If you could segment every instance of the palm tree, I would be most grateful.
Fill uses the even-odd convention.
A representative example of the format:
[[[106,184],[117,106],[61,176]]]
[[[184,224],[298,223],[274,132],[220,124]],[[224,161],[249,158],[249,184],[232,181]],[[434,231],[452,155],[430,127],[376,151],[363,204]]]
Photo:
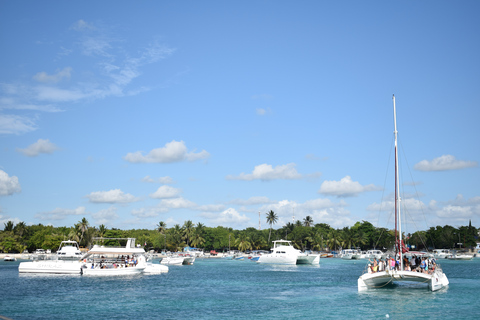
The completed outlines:
[[[357,240],[353,231],[353,230],[348,227],[344,227],[342,231],[342,239],[341,243],[343,248],[351,248],[356,246],[357,242]]]
[[[183,240],[185,240],[188,247],[191,239],[194,235],[195,228],[193,222],[190,220],[186,221],[185,220],[183,227],[182,226],[183,232]]]
[[[174,250],[177,251],[182,250],[185,245],[185,244],[182,240],[182,234],[183,232],[179,224],[177,224],[173,227],[175,228],[170,229],[172,243],[174,247]]]
[[[238,239],[237,239],[235,243],[239,251],[244,251],[252,249],[252,245],[249,238],[246,234],[242,233],[243,234],[240,234]]]
[[[269,234],[268,243],[270,242],[271,232],[273,224],[275,224],[278,220],[278,216],[273,212],[275,211],[271,210],[265,215],[267,216],[266,221],[267,219],[267,224],[271,225],[270,226],[270,230]]]
[[[14,223],[13,222],[9,220],[9,221],[6,222],[8,223],[4,223],[4,231],[13,231],[14,227]]]
[[[165,222],[161,221],[157,224],[156,229],[160,234],[164,234],[167,226]]]
[[[89,223],[85,217],[83,217],[81,221],[78,222],[78,227],[81,232],[80,242],[84,240],[84,235],[87,231],[89,227]]]
[[[328,246],[330,250],[334,249],[335,250],[337,249],[337,245],[338,247],[341,243],[341,238],[338,230],[331,230],[327,237],[328,238],[327,243]]]
[[[107,229],[104,224],[101,224],[98,229],[98,235],[101,237],[103,237],[105,233],[107,230]]]
[[[25,232],[27,228],[27,227],[24,221],[17,223],[13,229],[15,234],[16,234],[21,237],[22,237]]]
[[[166,228],[167,226],[165,222],[161,221],[157,224],[156,229],[160,234],[164,236],[164,246],[166,252]]]
[[[205,240],[202,235],[203,230],[199,229],[198,230],[198,226],[195,230],[193,237],[191,240],[191,245],[194,247],[202,247],[205,242]]]
[[[306,240],[310,242],[312,246],[311,249],[314,250],[318,250],[320,251],[324,249],[324,239],[323,235],[320,231],[316,231],[312,236],[306,238]]]
[[[306,216],[304,219],[304,226],[307,227],[311,227],[313,224],[313,218],[310,216]]]

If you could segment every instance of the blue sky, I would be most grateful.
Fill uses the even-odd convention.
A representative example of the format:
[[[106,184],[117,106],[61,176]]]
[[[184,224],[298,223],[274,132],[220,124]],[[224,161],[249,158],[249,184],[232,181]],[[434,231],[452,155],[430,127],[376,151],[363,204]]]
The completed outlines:
[[[6,221],[71,226],[85,216],[92,225],[125,229],[152,228],[162,220],[170,227],[190,219],[212,227],[220,225],[237,229],[258,227],[260,211],[262,228],[266,228],[265,213],[273,209],[280,218],[275,228],[310,215],[316,223],[327,223],[338,229],[366,219],[378,227],[392,227],[393,173],[393,93],[396,98],[404,213],[408,219],[407,232],[439,225],[480,225],[479,150],[480,26],[478,1],[406,1],[402,2],[370,1],[249,1],[245,2],[217,1],[81,1],[0,1],[1,70],[0,75],[0,229]]]

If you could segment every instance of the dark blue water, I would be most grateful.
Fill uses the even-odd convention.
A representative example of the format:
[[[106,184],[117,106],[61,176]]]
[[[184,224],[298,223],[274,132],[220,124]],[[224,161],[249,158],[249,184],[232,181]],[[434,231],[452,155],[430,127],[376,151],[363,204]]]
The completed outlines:
[[[18,275],[18,262],[0,262],[0,315],[15,319],[183,319],[241,319],[257,317],[280,319],[307,317],[313,318],[410,319],[428,319],[432,318],[451,319],[478,319],[480,309],[478,302],[480,295],[480,259],[469,261],[442,261],[442,266],[450,281],[448,289],[432,292],[420,285],[399,286],[358,293],[357,280],[366,265],[364,261],[357,262],[338,259],[323,259],[319,266],[285,266],[261,265],[252,262],[216,259],[196,259],[194,266],[171,266],[169,273],[158,275],[142,275],[115,277],[92,277],[76,275]]]

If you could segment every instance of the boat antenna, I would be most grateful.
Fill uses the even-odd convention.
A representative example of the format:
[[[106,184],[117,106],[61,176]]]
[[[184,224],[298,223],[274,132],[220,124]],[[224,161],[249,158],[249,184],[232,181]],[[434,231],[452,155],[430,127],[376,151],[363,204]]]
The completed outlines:
[[[400,262],[401,270],[403,270],[402,243],[401,218],[400,204],[401,198],[400,200],[399,183],[398,157],[397,136],[398,134],[396,122],[396,113],[395,96],[393,95],[394,119],[394,124],[395,146],[395,239],[396,243],[395,248],[396,254],[398,253],[400,257]],[[397,229],[398,231],[398,237],[397,234]]]
[[[261,229],[261,215],[259,210],[259,232]]]

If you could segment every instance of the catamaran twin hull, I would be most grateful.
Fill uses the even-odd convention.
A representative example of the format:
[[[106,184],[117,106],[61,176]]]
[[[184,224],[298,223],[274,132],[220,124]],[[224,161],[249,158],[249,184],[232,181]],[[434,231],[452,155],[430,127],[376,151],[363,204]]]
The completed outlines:
[[[387,270],[387,271],[372,273],[367,273],[359,277],[358,282],[358,291],[365,291],[370,289],[381,288],[396,282],[413,282],[428,285],[429,290],[436,291],[445,287],[449,284],[448,279],[442,271],[436,271],[432,274],[410,271]]]

